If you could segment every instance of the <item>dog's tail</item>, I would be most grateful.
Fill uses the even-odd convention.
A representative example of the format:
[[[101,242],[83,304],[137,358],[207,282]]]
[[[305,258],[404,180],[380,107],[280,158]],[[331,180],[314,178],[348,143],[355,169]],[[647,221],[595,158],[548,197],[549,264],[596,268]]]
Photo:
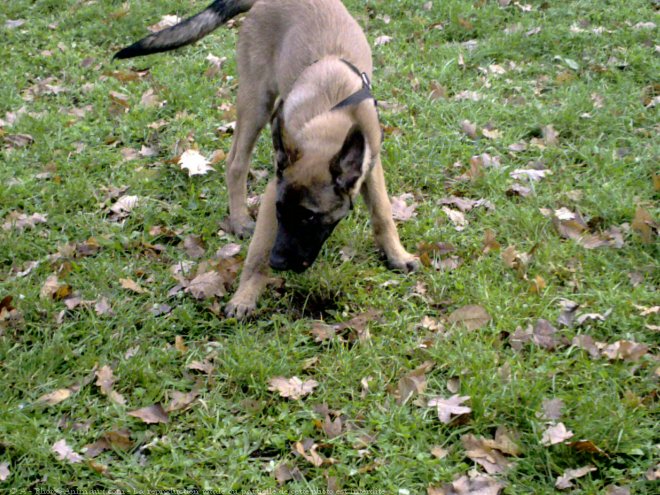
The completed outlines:
[[[124,59],[172,50],[192,43],[202,38],[238,14],[248,11],[257,0],[216,0],[203,11],[173,26],[148,36],[121,50],[114,55],[114,59]]]

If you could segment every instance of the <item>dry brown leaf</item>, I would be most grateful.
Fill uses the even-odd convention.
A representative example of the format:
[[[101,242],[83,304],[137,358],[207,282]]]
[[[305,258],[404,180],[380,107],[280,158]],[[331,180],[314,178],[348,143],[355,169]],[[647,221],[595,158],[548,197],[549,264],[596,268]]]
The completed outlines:
[[[620,340],[607,346],[602,350],[602,354],[611,360],[622,360],[634,362],[638,361],[643,356],[647,353],[649,349],[647,345],[625,340]]]
[[[552,174],[552,171],[548,169],[516,169],[509,174],[513,179],[518,180],[526,179],[531,182],[535,181],[539,181],[547,176]]]
[[[384,35],[377,37],[374,41],[374,45],[377,46],[381,46],[390,43],[393,39],[391,36]]]
[[[183,19],[176,15],[164,15],[159,22],[147,27],[147,29],[153,33],[160,31],[173,26],[180,23]]]
[[[558,424],[549,426],[543,433],[541,441],[542,445],[548,446],[564,442],[569,439],[573,437],[574,433],[569,430],[567,430],[564,424],[560,422]]]
[[[125,404],[125,400],[123,396],[113,390],[113,386],[115,382],[115,378],[111,366],[106,365],[95,371],[96,381],[96,385],[99,387],[102,394],[107,396],[114,402],[121,405]]]
[[[542,133],[545,146],[554,146],[558,144],[558,139],[559,133],[554,129],[552,125],[547,125],[542,128]]]
[[[51,449],[56,455],[59,460],[66,461],[70,463],[78,463],[83,461],[83,457],[77,453],[67,444],[65,439],[61,439],[54,444]]]
[[[295,376],[291,378],[279,377],[274,377],[269,380],[269,386],[268,390],[278,392],[281,397],[297,400],[311,393],[319,384],[316,380],[311,379],[304,382]]]
[[[69,398],[74,392],[74,391],[68,388],[60,389],[43,395],[37,399],[38,402],[42,402],[48,405],[55,405]]]
[[[480,473],[475,470],[471,470],[467,475],[462,476],[451,483],[445,484],[440,487],[429,486],[427,489],[427,495],[498,495],[505,487],[504,483],[488,475]]]
[[[29,216],[18,211],[11,211],[5,218],[2,226],[3,230],[15,229],[19,231],[22,231],[28,228],[35,228],[37,224],[43,223],[47,223],[47,215],[35,213]]]
[[[647,243],[651,243],[653,239],[654,229],[657,230],[657,226],[654,221],[650,213],[645,209],[639,206],[636,209],[635,215],[631,224],[632,229],[638,233],[642,239],[642,242]]]
[[[185,251],[188,256],[193,259],[197,259],[202,257],[205,253],[205,248],[204,243],[200,235],[189,235],[184,238],[182,245]]]
[[[391,197],[392,215],[393,219],[397,221],[407,221],[416,216],[415,212],[417,205],[414,201],[414,196],[410,193],[405,193],[398,196]]]
[[[488,474],[502,473],[512,466],[512,462],[504,456],[503,452],[496,446],[498,442],[481,437],[477,437],[471,434],[461,436],[461,441],[468,457],[482,466]]]
[[[43,299],[48,299],[61,300],[65,298],[71,294],[71,288],[68,284],[64,283],[60,283],[57,275],[50,275],[45,282],[40,291],[40,297]]]
[[[221,297],[226,294],[225,279],[220,273],[214,270],[212,270],[197,276],[192,280],[191,280],[185,290],[185,292],[189,293],[195,298],[200,300],[210,298],[216,296]]]
[[[205,175],[210,171],[214,171],[213,167],[209,166],[209,161],[196,150],[190,149],[182,153],[178,160],[181,169],[188,171],[189,176],[201,175]]]
[[[448,455],[449,454],[449,450],[437,445],[431,448],[431,453],[434,457],[438,459],[442,459]]]
[[[405,404],[413,395],[422,394],[425,390],[427,385],[426,378],[426,373],[432,369],[435,364],[431,361],[425,361],[424,363],[402,377],[398,383],[398,392],[397,403],[400,405]]]
[[[476,124],[475,124],[468,120],[464,120],[460,122],[462,131],[471,139],[478,139],[478,132]]]
[[[327,435],[329,439],[335,438],[341,435],[343,427],[343,421],[341,416],[337,416],[334,421],[331,419],[329,414],[326,414],[322,426],[323,431]]]
[[[581,440],[579,441],[569,442],[567,445],[573,448],[579,452],[586,453],[602,455],[608,457],[607,453],[597,446],[590,440]]]
[[[138,196],[134,195],[124,195],[117,199],[117,200],[110,208],[111,213],[110,218],[114,221],[118,221],[125,218],[130,215],[133,209],[137,207],[140,201]]]
[[[199,395],[199,391],[193,390],[192,391],[185,393],[177,391],[169,391],[168,396],[172,399],[165,409],[165,411],[168,413],[176,411],[188,409],[190,405],[194,402]]]
[[[470,413],[472,409],[461,404],[471,398],[468,396],[464,396],[454,395],[448,398],[436,397],[430,399],[428,403],[428,407],[436,407],[438,415],[438,417],[442,423],[448,424],[452,421],[453,416],[457,416]]]
[[[143,288],[136,282],[131,279],[125,278],[120,278],[119,281],[122,288],[129,290],[136,293],[141,294],[148,293],[149,291]]]
[[[197,361],[192,361],[188,366],[187,364],[187,369],[196,370],[209,375],[213,372],[214,368],[213,364],[209,362],[206,358],[203,362]]]
[[[159,423],[169,423],[169,418],[167,413],[160,404],[155,404],[150,406],[146,407],[133,411],[126,413],[129,415],[140,419],[144,422],[148,424]]]
[[[569,469],[565,471],[563,475],[557,478],[555,485],[555,487],[561,490],[571,488],[573,485],[572,481],[576,479],[584,476],[589,473],[598,470],[593,466],[589,465],[581,468],[575,469]]]
[[[465,216],[461,211],[455,210],[445,206],[446,207],[442,207],[442,211],[446,214],[454,226],[456,231],[463,231],[468,224],[468,221]]]
[[[452,312],[448,317],[447,321],[452,324],[462,323],[468,331],[476,330],[486,325],[491,319],[491,317],[483,307],[478,305],[466,305]]]
[[[312,325],[310,332],[314,338],[315,342],[323,342],[329,340],[333,338],[337,335],[337,331],[335,325],[329,325],[319,321],[315,321]]]
[[[324,458],[317,452],[318,446],[317,444],[313,443],[305,450],[305,445],[301,442],[295,442],[293,448],[295,452],[299,454],[305,459],[309,462],[316,467],[321,467],[324,462]]]

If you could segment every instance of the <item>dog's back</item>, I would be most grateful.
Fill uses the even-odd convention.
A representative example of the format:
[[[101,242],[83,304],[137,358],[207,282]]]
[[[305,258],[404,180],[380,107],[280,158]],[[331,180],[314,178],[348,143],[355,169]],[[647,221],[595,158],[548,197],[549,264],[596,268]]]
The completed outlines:
[[[254,72],[255,67],[262,67],[264,71],[274,71],[263,76],[277,81],[278,92],[282,97],[286,97],[293,83],[305,68],[326,56],[335,56],[349,60],[371,77],[372,67],[370,47],[364,34],[359,26],[339,0],[259,0],[253,7],[241,28],[238,47],[238,59],[240,64],[248,64],[252,66],[245,72]]]

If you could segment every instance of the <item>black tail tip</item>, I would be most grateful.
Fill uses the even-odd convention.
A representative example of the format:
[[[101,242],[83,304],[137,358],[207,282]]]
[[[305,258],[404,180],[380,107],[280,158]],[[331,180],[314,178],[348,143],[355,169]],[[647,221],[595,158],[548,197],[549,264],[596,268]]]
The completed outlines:
[[[140,42],[138,42],[122,49],[114,54],[113,60],[122,59],[126,59],[149,54],[150,52],[143,47]]]

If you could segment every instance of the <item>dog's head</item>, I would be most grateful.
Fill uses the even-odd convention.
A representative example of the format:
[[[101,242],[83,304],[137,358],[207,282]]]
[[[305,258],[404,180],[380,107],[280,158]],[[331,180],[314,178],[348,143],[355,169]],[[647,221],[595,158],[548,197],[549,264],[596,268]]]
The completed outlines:
[[[372,158],[364,133],[358,125],[352,125],[346,117],[332,115],[320,118],[306,127],[302,143],[295,143],[287,134],[281,112],[276,113],[271,123],[277,173],[277,188],[276,211],[278,224],[275,243],[270,255],[270,266],[277,270],[292,270],[300,273],[313,264],[322,246],[341,219],[348,215],[362,183],[369,171]]]

